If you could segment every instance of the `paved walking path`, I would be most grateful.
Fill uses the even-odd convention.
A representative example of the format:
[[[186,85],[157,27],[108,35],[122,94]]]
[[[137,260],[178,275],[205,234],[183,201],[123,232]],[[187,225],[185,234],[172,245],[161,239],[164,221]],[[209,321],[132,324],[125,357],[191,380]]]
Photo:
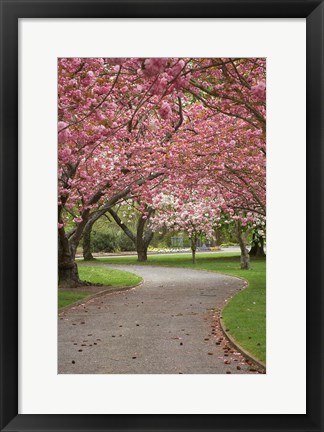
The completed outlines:
[[[220,341],[215,334],[215,308],[223,306],[224,301],[243,287],[244,282],[236,278],[215,273],[189,269],[128,265],[101,265],[113,268],[129,271],[143,277],[145,281],[142,285],[132,289],[109,294],[92,300],[61,313],[59,317],[58,342],[58,373],[85,373],[89,374],[102,373],[127,373],[131,374],[166,373],[176,374],[195,373],[211,374],[218,373],[249,373],[248,366],[236,352],[224,351],[224,346],[215,344]]]

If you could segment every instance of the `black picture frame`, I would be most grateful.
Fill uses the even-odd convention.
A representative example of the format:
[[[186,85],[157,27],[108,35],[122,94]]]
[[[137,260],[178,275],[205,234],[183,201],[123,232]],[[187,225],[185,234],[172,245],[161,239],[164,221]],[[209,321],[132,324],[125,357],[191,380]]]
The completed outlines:
[[[1,362],[0,425],[1,431],[133,431],[137,430],[154,431],[197,431],[201,430],[226,431],[324,431],[323,352],[324,343],[323,270],[324,266],[323,253],[323,185],[324,149],[323,145],[324,125],[323,99],[324,93],[324,6],[322,1],[314,0],[255,0],[251,1],[225,0],[182,0],[143,0],[61,1],[1,0],[1,145],[0,149],[1,177],[0,223],[1,329]],[[18,18],[106,18],[307,18],[307,248],[307,415],[123,415],[18,415],[18,267],[17,263],[18,245],[18,38]]]

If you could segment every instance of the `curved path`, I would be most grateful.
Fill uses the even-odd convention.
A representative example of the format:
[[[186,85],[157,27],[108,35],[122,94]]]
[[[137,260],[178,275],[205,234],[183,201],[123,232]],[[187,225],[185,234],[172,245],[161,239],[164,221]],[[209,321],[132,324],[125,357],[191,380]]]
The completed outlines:
[[[206,374],[223,373],[249,373],[248,366],[237,353],[230,353],[224,358],[224,348],[216,344],[217,340],[211,327],[215,325],[215,309],[222,306],[226,300],[244,286],[244,282],[240,279],[215,273],[189,269],[128,265],[101,265],[128,271],[144,277],[144,283],[138,287],[105,295],[89,301],[59,314],[58,345],[58,373],[127,373],[131,374],[146,373],[202,373]]]

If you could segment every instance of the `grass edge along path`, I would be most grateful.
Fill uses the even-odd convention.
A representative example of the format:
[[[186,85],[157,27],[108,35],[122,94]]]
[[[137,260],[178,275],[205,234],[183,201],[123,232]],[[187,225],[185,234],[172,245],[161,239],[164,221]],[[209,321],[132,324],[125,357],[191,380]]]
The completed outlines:
[[[191,264],[191,254],[163,255],[149,256],[147,262],[143,263],[138,262],[136,256],[132,256],[111,258],[100,258],[95,261],[94,265],[102,263],[117,264],[128,264],[162,266],[189,268],[217,272],[241,278],[248,282],[248,286],[230,299],[223,309],[222,315],[225,328],[235,341],[259,360],[264,363],[266,362],[266,263],[264,258],[251,259],[251,270],[240,270],[240,259],[238,253],[197,253],[197,264]]]
[[[79,275],[80,279],[94,284],[100,284],[104,287],[110,287],[118,289],[126,287],[130,287],[138,284],[144,279],[134,274],[126,271],[110,269],[111,268],[100,268],[94,265],[95,266],[82,265],[82,263],[78,263]],[[70,290],[62,290],[58,289],[58,307],[59,309],[77,302],[93,295],[93,292]]]

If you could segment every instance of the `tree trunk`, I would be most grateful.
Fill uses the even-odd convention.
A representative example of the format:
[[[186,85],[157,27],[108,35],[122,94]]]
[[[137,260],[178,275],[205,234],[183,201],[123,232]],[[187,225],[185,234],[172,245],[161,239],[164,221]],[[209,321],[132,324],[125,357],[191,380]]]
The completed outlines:
[[[65,235],[63,236],[59,236],[58,243],[59,247],[58,254],[58,279],[59,287],[72,288],[76,287],[81,285],[82,283],[79,278],[77,265],[75,261],[75,251],[70,245],[68,240]]]
[[[83,239],[83,256],[84,260],[94,260],[91,249],[91,233],[93,225],[93,224],[88,222],[84,230]]]
[[[142,248],[144,249],[137,249],[137,254],[139,263],[140,262],[146,262],[147,260],[147,248]]]
[[[264,246],[264,238],[262,237],[256,238],[255,234],[253,233],[252,245],[249,254],[250,256],[261,257],[265,257]],[[260,246],[259,244],[260,242]]]
[[[197,239],[195,235],[191,237],[191,242],[192,258],[192,263],[195,264],[196,264],[196,253],[197,243]]]
[[[153,232],[149,227],[145,232],[145,228],[150,216],[153,212],[153,208],[148,210],[148,213],[145,218],[144,215],[141,215],[138,221],[137,225],[136,236],[134,234],[121,220],[116,212],[111,208],[109,211],[115,221],[118,225],[124,232],[134,243],[137,253],[139,262],[143,262],[147,261],[147,250],[150,243],[153,237]]]
[[[77,266],[75,260],[76,249],[80,241],[86,225],[92,215],[90,213],[90,208],[88,208],[81,213],[82,222],[77,225],[70,237],[66,235],[64,228],[58,230],[59,239],[58,243],[58,268],[59,286],[74,287],[84,284],[79,279]],[[102,215],[106,212],[121,199],[128,195],[129,191],[129,186],[109,199],[101,210],[92,217],[98,219],[98,214]],[[103,195],[103,190],[98,190],[87,203],[91,206],[97,203]],[[58,222],[62,224],[62,212],[66,199],[64,199],[61,204],[58,205]],[[152,174],[152,179],[157,177],[159,175]],[[137,182],[140,186],[142,179]]]
[[[241,253],[241,269],[247,270],[250,269],[250,257],[246,246],[246,242],[245,235],[242,233],[241,226],[240,222],[236,222],[236,229],[237,237],[239,242]]]
[[[78,270],[76,262],[71,262],[73,261],[67,262],[68,261],[59,263],[58,270],[59,283],[59,287],[70,288],[74,288],[79,286],[83,284],[82,283],[79,279]]]
[[[221,244],[221,238],[222,236],[220,227],[219,229],[218,227],[215,231],[215,246],[218,246],[218,248]]]
[[[136,246],[138,257],[138,262],[143,262],[147,261],[147,250],[150,243],[153,237],[153,233],[150,228],[146,229],[148,220],[152,213],[153,213],[153,209],[149,209],[148,213],[144,219],[144,214],[140,217],[137,225],[136,240]]]
[[[196,249],[192,248],[191,247],[192,253],[192,263],[195,264],[196,264]]]
[[[137,231],[136,245],[136,249],[139,263],[140,262],[144,262],[147,261],[147,253],[148,245],[144,240],[141,232]]]

